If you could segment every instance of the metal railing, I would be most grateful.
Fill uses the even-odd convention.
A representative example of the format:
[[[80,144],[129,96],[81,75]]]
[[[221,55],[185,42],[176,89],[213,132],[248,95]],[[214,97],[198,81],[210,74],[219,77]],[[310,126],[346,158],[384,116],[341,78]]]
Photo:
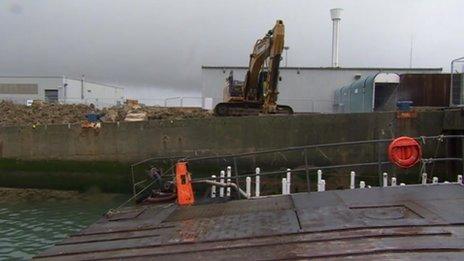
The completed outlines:
[[[218,162],[229,163],[233,170],[233,174],[232,178],[237,186],[240,187],[240,180],[257,176],[264,177],[274,175],[279,175],[287,173],[288,169],[262,172],[256,174],[254,170],[250,170],[245,168],[238,168],[239,160],[248,157],[256,157],[262,155],[280,155],[291,152],[300,152],[302,155],[301,163],[291,170],[293,175],[304,175],[306,182],[306,188],[309,193],[311,189],[310,177],[315,171],[324,170],[349,168],[360,167],[377,167],[377,173],[380,185],[383,178],[383,171],[382,166],[393,164],[385,160],[385,156],[382,156],[381,153],[377,153],[377,160],[362,162],[357,162],[341,164],[322,165],[316,166],[310,165],[308,156],[309,150],[347,146],[369,145],[374,145],[378,152],[383,149],[381,145],[391,142],[394,139],[379,139],[375,140],[369,140],[331,143],[299,146],[277,149],[272,149],[252,152],[196,157],[177,156],[169,157],[156,157],[143,160],[135,163],[131,165],[131,180],[133,188],[133,196],[129,201],[134,199],[154,184],[147,179],[139,180],[136,179],[136,168],[153,164],[160,161],[169,162],[168,167],[162,176],[167,179],[172,179],[174,176],[174,166],[177,161],[186,161],[190,164],[197,162],[215,160]],[[438,147],[440,143],[450,139],[460,139],[463,143],[464,135],[437,135],[433,136],[422,136],[414,138],[421,143],[423,147],[429,145],[434,145]],[[463,162],[463,158],[459,157],[436,157],[439,155],[430,155],[430,157],[423,157],[421,163],[420,174],[427,172],[427,166],[434,165],[435,162]],[[201,178],[195,178],[191,182],[198,182],[211,180],[210,173]],[[431,173],[433,176],[433,167]],[[430,141],[434,140],[435,144]],[[240,197],[240,193],[236,196]]]

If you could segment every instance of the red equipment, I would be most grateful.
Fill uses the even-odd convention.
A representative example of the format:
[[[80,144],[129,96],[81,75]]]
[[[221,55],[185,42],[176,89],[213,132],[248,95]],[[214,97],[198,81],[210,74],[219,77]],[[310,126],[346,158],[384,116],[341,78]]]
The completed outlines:
[[[401,168],[411,168],[420,161],[422,156],[422,152],[420,144],[414,139],[406,136],[402,136],[392,141],[388,147],[388,152],[389,160],[394,164]]]
[[[187,167],[187,162],[186,162],[181,161],[176,164],[176,180],[177,196],[177,200],[178,204],[182,206],[187,205],[192,205],[194,202],[194,196],[191,181],[191,177]]]

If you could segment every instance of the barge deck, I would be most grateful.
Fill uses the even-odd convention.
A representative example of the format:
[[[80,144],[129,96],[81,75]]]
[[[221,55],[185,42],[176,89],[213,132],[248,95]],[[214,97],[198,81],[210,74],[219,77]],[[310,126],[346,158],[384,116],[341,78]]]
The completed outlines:
[[[338,259],[352,258],[387,259],[464,259],[464,188],[462,184],[452,183],[382,187],[292,194],[263,197],[246,200],[237,200],[182,207],[175,204],[129,207],[103,217],[93,225],[59,243],[34,258],[40,260],[88,260],[125,259],[200,260],[275,260],[327,258]]]

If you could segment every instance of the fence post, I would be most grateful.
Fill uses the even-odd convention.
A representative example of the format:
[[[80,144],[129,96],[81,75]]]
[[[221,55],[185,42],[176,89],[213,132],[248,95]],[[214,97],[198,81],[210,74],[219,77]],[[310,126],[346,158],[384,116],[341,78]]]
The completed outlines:
[[[260,168],[258,166],[255,170],[256,175],[255,180],[255,197],[259,197],[260,195],[260,175],[259,177],[260,172]]]
[[[251,179],[250,177],[246,177],[246,192],[247,198],[250,198],[251,196]]]
[[[422,173],[422,185],[426,185],[427,183],[427,173]]]
[[[287,169],[286,182],[287,180],[287,193],[290,194],[291,194],[291,169]]]
[[[326,183],[324,179],[321,179],[320,184],[320,191],[325,191]]]
[[[225,171],[221,170],[223,171],[220,171],[220,183],[223,184],[224,184]],[[219,189],[219,197],[222,198],[224,197],[224,188],[222,185]]]
[[[231,175],[232,171],[231,166],[227,166],[227,170],[226,174],[227,180],[226,179],[227,185],[230,185],[231,181]],[[231,187],[229,186],[227,186],[226,191],[226,196],[229,197],[231,196]]]
[[[360,181],[360,186],[358,187],[362,188],[365,188],[365,182],[364,181]]]
[[[286,178],[282,178],[282,195],[286,195],[287,193],[287,182]]]
[[[350,173],[350,189],[354,189],[355,187],[355,173],[356,172],[352,171]]]
[[[211,198],[216,198],[216,186],[214,185],[212,185],[211,190]],[[213,175],[211,177],[213,181],[216,181],[216,177],[217,176]]]
[[[317,181],[319,184],[322,178],[322,170],[318,169],[320,170],[317,170]]]

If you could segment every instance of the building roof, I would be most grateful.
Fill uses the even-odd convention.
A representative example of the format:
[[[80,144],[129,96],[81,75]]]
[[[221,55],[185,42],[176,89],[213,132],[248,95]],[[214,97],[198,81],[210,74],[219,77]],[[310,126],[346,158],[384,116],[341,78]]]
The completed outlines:
[[[40,76],[20,75],[0,75],[0,78],[18,78],[31,79],[35,78],[42,79],[63,79],[63,78],[77,81],[81,81],[81,79],[71,78],[73,77],[68,77],[64,75],[62,76],[58,76],[44,75]],[[86,79],[83,80],[85,81],[83,82],[96,84],[108,87],[120,89],[124,89],[124,87],[111,84],[93,81],[90,81]]]
[[[441,71],[444,69],[441,67],[430,67],[418,68],[396,67],[280,67],[281,70],[390,70],[413,71]],[[202,65],[202,69],[248,69],[248,66],[216,66]]]

